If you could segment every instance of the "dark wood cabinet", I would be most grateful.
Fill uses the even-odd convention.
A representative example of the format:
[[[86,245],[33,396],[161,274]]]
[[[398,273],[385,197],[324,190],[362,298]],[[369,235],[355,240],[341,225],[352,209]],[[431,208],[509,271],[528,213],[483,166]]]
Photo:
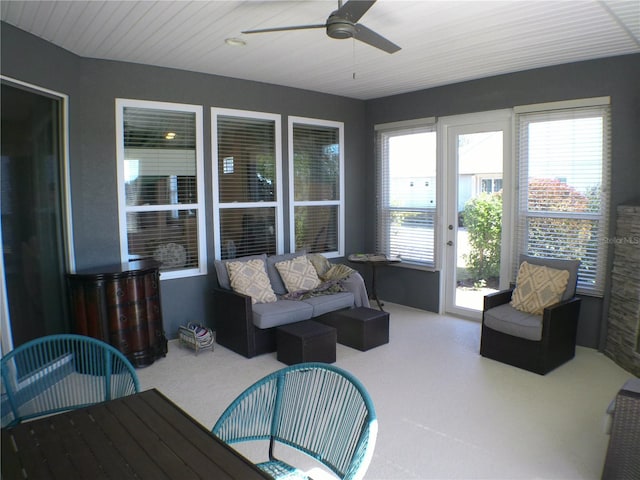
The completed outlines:
[[[150,366],[157,358],[167,355],[167,341],[164,333],[160,298],[159,263],[149,260],[133,262],[83,270],[67,275],[70,293],[75,333],[91,336],[109,343],[118,349],[137,367]]]

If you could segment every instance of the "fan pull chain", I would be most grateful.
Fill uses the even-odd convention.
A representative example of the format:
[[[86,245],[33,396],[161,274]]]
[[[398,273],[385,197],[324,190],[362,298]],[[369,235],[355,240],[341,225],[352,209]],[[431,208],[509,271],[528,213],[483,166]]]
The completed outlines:
[[[355,38],[352,37],[352,42],[353,62],[353,66],[352,71],[353,69],[352,78],[354,81],[356,78],[356,60],[355,47],[356,49],[355,42]]]

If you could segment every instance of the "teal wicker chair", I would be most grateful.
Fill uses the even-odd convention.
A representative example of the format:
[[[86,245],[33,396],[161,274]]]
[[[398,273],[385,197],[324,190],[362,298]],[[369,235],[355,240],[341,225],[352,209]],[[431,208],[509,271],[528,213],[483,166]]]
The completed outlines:
[[[106,343],[91,337],[69,334],[42,337],[28,342],[11,351],[1,359],[0,370],[2,381],[2,396],[1,401],[2,427],[13,425],[24,420],[84,406],[132,394],[139,391],[139,383],[134,367],[122,353]]]
[[[371,461],[377,435],[377,418],[371,399],[362,384],[348,372],[331,365],[319,363],[300,363],[272,373],[245,390],[226,410],[214,426],[212,432],[228,444],[253,441],[263,441],[268,444],[268,460],[257,465],[274,478],[308,478],[302,470],[276,458],[276,453],[286,453],[287,447],[303,452],[322,464],[341,479],[362,479]]]

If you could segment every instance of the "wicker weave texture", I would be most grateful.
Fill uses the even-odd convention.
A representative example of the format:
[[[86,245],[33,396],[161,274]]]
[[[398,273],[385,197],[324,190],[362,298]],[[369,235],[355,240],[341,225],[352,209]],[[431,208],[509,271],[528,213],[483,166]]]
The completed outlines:
[[[2,381],[2,427],[19,423],[24,420],[61,411],[77,408],[139,392],[139,382],[134,368],[123,354],[111,346],[95,338],[70,334],[42,337],[23,344],[3,357],[0,365]]]
[[[621,390],[616,397],[612,428],[602,478],[604,480],[635,480],[640,479],[640,393],[625,390]]]
[[[269,440],[269,461],[260,467],[273,474],[272,464],[282,471],[284,462],[275,458],[274,452],[277,444],[283,444],[309,455],[326,466],[341,479],[361,479],[368,468],[374,449],[377,432],[377,419],[372,402],[363,385],[349,373],[332,365],[317,363],[302,363],[277,371],[252,385],[235,400],[222,415],[211,431],[229,444],[254,440]]]

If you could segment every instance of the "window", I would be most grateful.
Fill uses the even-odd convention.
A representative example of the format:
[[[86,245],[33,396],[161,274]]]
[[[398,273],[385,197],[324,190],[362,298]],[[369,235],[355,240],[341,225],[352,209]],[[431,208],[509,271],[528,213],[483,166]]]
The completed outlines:
[[[530,255],[557,258],[576,258],[580,260],[578,287],[580,293],[598,296],[603,295],[607,248],[605,240],[608,230],[608,213],[610,158],[610,124],[608,98],[517,108],[519,189],[518,251]]]
[[[481,178],[480,192],[485,193],[496,193],[502,191],[502,178]]]
[[[212,108],[212,150],[215,161],[213,169],[214,201],[214,219],[216,258],[227,259],[248,255],[265,253],[270,254],[283,253],[282,229],[283,224],[281,200],[281,124],[279,115],[256,112]]]
[[[161,262],[160,270],[162,279],[196,275],[206,273],[202,140],[202,107],[198,106],[120,99],[116,99],[116,112],[120,230],[122,261],[152,257]]]
[[[328,257],[344,256],[344,202],[343,151],[344,136],[343,123],[295,117],[289,117],[289,155],[290,189],[292,200],[290,207],[290,226],[292,251],[305,251],[309,253],[321,253]]]
[[[425,120],[418,123],[376,125],[377,163],[377,223],[376,246],[377,252],[400,257],[407,263],[431,268],[435,268],[436,208],[436,135],[434,120]]]

